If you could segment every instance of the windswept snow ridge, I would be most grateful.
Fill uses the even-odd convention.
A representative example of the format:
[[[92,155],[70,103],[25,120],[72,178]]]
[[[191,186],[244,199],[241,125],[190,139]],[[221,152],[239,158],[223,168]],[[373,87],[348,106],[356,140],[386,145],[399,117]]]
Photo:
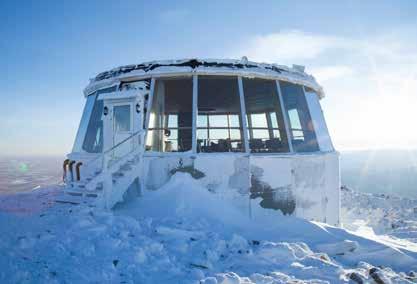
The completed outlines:
[[[389,243],[368,239],[341,229],[292,217],[284,216],[277,211],[263,209],[256,205],[252,213],[264,217],[256,222],[249,216],[242,215],[239,206],[248,200],[229,190],[213,193],[198,185],[188,174],[176,173],[166,186],[155,192],[146,192],[141,198],[133,199],[119,206],[112,212],[99,211],[95,209],[63,204],[49,204],[48,200],[55,194],[59,194],[59,188],[37,191],[23,195],[15,195],[13,198],[41,204],[18,215],[11,204],[24,205],[8,197],[6,207],[3,196],[0,202],[0,268],[0,283],[202,283],[207,284],[224,283],[337,283],[417,283],[417,277],[412,270],[417,270],[417,250],[397,243]]]
[[[417,200],[382,194],[371,194],[356,192],[346,187],[342,187],[342,213],[344,221],[344,227],[348,229],[356,231],[361,230],[372,229],[374,233],[380,235],[385,234],[397,238],[406,239],[417,244]]]

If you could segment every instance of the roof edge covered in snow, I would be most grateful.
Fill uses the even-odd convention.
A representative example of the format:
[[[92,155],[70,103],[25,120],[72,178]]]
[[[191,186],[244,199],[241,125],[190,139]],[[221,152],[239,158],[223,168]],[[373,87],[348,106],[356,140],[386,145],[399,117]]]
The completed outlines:
[[[240,60],[228,59],[188,59],[174,60],[154,61],[137,64],[121,66],[99,74],[94,78],[90,80],[90,84],[85,88],[84,93],[87,96],[96,90],[116,83],[122,81],[131,81],[151,76],[178,75],[193,73],[202,75],[206,74],[213,75],[235,75],[249,77],[257,77],[282,80],[304,85],[313,89],[318,93],[320,98],[324,98],[324,93],[323,89],[317,82],[313,76],[304,72],[304,67],[295,65],[291,67],[281,65],[264,63],[250,62],[245,57]]]

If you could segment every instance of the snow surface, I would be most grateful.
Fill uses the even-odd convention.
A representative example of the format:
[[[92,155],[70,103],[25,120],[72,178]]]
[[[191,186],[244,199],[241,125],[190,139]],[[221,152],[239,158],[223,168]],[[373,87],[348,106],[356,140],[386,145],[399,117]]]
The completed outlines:
[[[343,191],[343,211],[348,218],[343,222],[348,229],[360,229],[354,232],[281,214],[277,211],[264,209],[259,206],[251,207],[257,216],[264,216],[255,222],[248,216],[242,215],[239,209],[248,200],[228,189],[221,195],[210,192],[185,173],[177,173],[159,190],[149,192],[140,198],[133,198],[116,207],[114,211],[101,211],[94,208],[54,203],[54,198],[63,189],[57,186],[28,193],[0,197],[0,283],[7,283],[214,283],[336,283],[352,281],[352,283],[417,283],[417,277],[412,270],[417,270],[417,246],[413,235],[406,235],[407,240],[402,239],[394,228],[391,232],[388,226],[375,226],[393,235],[376,236],[368,226],[374,226],[368,214],[379,208],[390,209],[390,203],[368,195],[368,202],[356,193],[348,190]],[[399,202],[403,206],[417,203],[417,201]],[[405,213],[397,218],[412,216]],[[403,213],[411,207],[403,207]],[[359,217],[363,224],[358,227]],[[353,220],[357,227],[348,223]]]
[[[252,203],[258,205],[260,201],[249,200],[249,194],[257,193],[263,200],[261,205],[266,208],[279,208],[282,212],[309,220],[313,220],[333,225],[340,225],[340,192],[339,169],[339,154],[335,152],[303,155],[264,156],[248,155],[244,153],[218,153],[200,154],[193,157],[190,153],[167,157],[155,156],[144,156],[142,180],[146,184],[146,189],[157,190],[168,183],[173,171],[179,167],[190,166],[203,173],[204,177],[198,180],[200,185],[211,191],[221,195],[224,191],[236,191],[246,196],[235,200],[241,200],[241,215],[253,216],[254,222],[258,222],[258,217],[252,210]],[[261,196],[266,192],[270,192],[272,196]],[[261,221],[263,216],[259,216]]]
[[[344,227],[355,231],[367,231],[372,234],[385,235],[389,235],[395,238],[404,239],[417,244],[417,200],[382,194],[369,194],[356,192],[346,187],[342,187],[342,208],[344,219]]]

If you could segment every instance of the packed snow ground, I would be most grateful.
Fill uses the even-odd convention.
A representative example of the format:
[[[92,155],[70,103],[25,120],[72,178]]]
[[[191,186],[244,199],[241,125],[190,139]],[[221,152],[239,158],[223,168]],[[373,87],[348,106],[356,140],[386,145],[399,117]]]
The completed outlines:
[[[249,201],[227,189],[214,194],[201,187],[187,174],[177,173],[166,186],[156,192],[147,192],[140,198],[134,198],[109,212],[77,206],[53,203],[55,196],[60,193],[61,187],[42,189],[29,193],[0,197],[0,283],[223,283],[337,283],[350,281],[354,283],[417,283],[417,247],[412,229],[405,235],[399,234],[398,227],[386,225],[383,216],[374,214],[381,207],[391,212],[392,204],[367,194],[367,199],[353,191],[343,190],[343,211],[346,217],[343,225],[355,232],[281,215],[277,211],[261,209],[258,205],[251,209],[253,216],[257,216],[256,222],[238,209]],[[396,218],[408,218],[404,222],[417,219],[405,211],[415,208],[416,200],[398,204],[398,213],[403,207],[403,213],[394,214],[390,222],[397,224]],[[389,233],[383,236],[372,233],[372,226],[377,233]]]

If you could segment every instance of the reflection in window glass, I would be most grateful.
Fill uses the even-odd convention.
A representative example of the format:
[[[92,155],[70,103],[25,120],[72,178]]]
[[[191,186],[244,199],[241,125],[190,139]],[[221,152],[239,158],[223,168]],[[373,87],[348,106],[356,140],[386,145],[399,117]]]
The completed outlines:
[[[209,135],[212,140],[217,140],[222,139],[229,136],[228,129],[209,129]]]
[[[328,130],[321,107],[317,93],[313,89],[305,88],[306,99],[311,115],[318,143],[321,151],[333,151],[334,149]]]
[[[210,123],[210,127],[222,127],[227,126],[227,123],[228,119],[227,115],[209,115],[208,118]]]
[[[259,113],[257,114],[249,114],[251,119],[251,127],[255,128],[258,127],[264,128],[268,128],[267,118],[266,117],[266,113]]]
[[[83,141],[82,148],[85,151],[89,153],[99,153],[103,151],[103,123],[102,119],[103,111],[103,101],[97,99],[100,94],[105,93],[109,93],[113,92],[117,90],[117,86],[113,86],[111,87],[105,88],[97,91],[95,95],[90,95],[94,97],[94,106],[91,115],[89,119],[87,130],[85,134],[85,137]]]
[[[231,127],[239,127],[240,123],[240,116],[238,115],[234,115],[230,114],[228,115],[229,121],[230,128]]]
[[[147,151],[166,152],[182,152],[191,150],[192,142],[192,77],[188,78],[179,78],[157,79],[155,83],[152,106],[150,110],[150,115],[146,147]]]
[[[286,82],[280,82],[281,90],[283,98],[285,109],[288,115],[292,145],[295,152],[309,152],[318,151],[319,149],[312,121],[302,86]]]
[[[130,105],[122,105],[120,106],[114,106],[113,110],[114,114],[114,131],[118,132],[129,131],[130,131]]]
[[[213,76],[198,76],[198,107],[197,130],[197,148],[198,152],[240,152],[244,150],[242,138],[242,130],[240,102],[237,77]]]
[[[92,113],[96,98],[97,94],[88,95],[86,103],[77,133],[72,152],[80,152],[82,148],[84,139],[86,134],[89,121]]]
[[[170,128],[174,128],[178,126],[178,115],[176,114],[169,114],[168,117],[168,127]]]
[[[301,131],[301,124],[297,109],[290,109],[289,111],[288,109],[288,114],[291,125],[291,129],[293,132],[296,131]]]
[[[288,152],[289,150],[285,129],[285,127],[277,90],[276,82],[272,80],[255,79],[243,78],[243,87],[245,102],[247,118],[249,145],[252,152],[260,153],[265,152]]]
[[[198,115],[197,120],[197,127],[202,127],[207,128],[208,126],[208,116],[206,115]]]
[[[276,113],[277,112],[270,112],[269,114],[269,118],[271,122],[271,125],[273,129],[278,129],[278,121],[277,123],[278,119]]]
[[[96,99],[87,129],[86,135],[83,144],[83,150],[90,153],[98,153],[102,152],[103,146],[103,123],[102,119],[103,109],[103,101]]]

